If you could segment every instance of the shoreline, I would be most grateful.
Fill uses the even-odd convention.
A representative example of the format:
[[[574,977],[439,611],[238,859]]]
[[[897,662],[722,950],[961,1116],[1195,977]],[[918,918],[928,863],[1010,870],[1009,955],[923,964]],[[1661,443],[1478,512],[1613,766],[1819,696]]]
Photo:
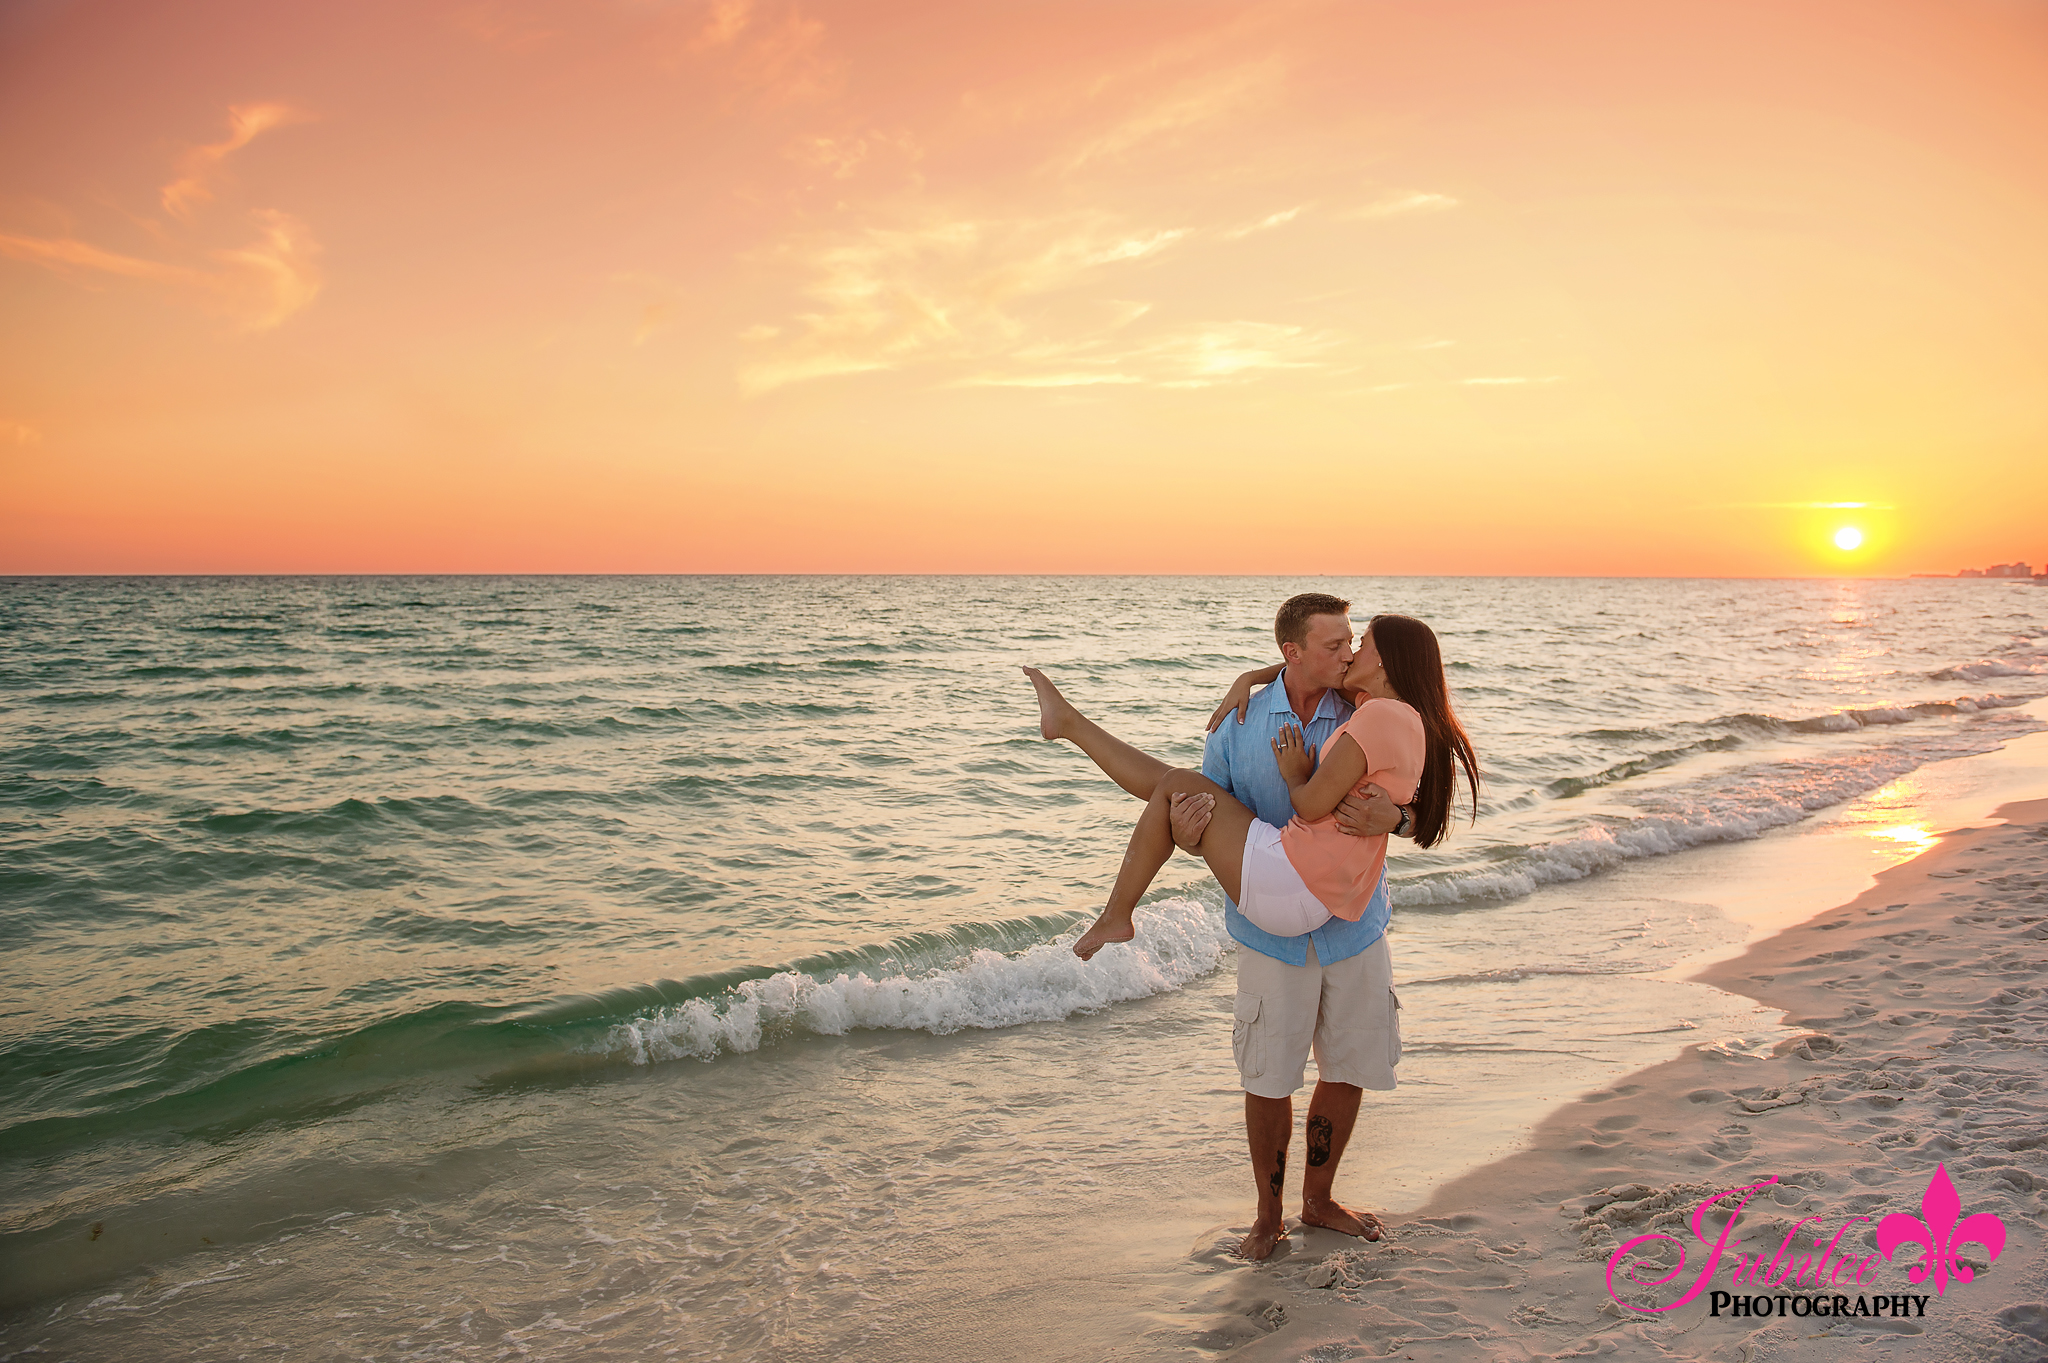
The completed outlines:
[[[1442,1055],[1361,1128],[1337,1192],[1380,1213],[1394,1235],[1378,1246],[1298,1226],[1276,1260],[1249,1266],[1231,1256],[1244,1210],[1240,1102],[1216,1022],[1229,1016],[1227,971],[1135,1003],[1061,1022],[941,1036],[885,1031],[816,1038],[771,1056],[731,1056],[717,1093],[732,1118],[829,1094],[835,1128],[825,1143],[771,1129],[737,1145],[672,1184],[728,1200],[730,1219],[706,1218],[730,1251],[791,1255],[828,1288],[842,1278],[862,1291],[838,1340],[892,1358],[1146,1359],[1543,1358],[1600,1348],[1627,1356],[1768,1357],[1790,1346],[1723,1320],[1640,1320],[1605,1314],[1604,1256],[1579,1261],[1580,1218],[1560,1218],[1558,1205],[1623,1182],[1666,1188],[1750,1171],[1719,1126],[1750,1125],[1754,1160],[1776,1158],[1761,1137],[1809,1120],[1827,1094],[1757,1116],[1729,1111],[1746,1096],[1814,1077],[1776,1046],[1813,1009],[1772,991],[1801,987],[1795,971],[1747,964],[1776,942],[1818,932],[1835,952],[1857,928],[1818,928],[1864,888],[1919,869],[1916,893],[1938,908],[1951,881],[1926,870],[1968,833],[1947,834],[1929,854],[1873,834],[1909,818],[1919,829],[1984,827],[1990,808],[2015,795],[2041,796],[2048,729],[1989,752],[1922,767],[1894,787],[1753,839],[1636,861],[1580,887],[1551,887],[1497,911],[1515,949],[1571,927],[1586,896],[1723,919],[1734,934],[1648,974],[1616,973],[1552,991],[1553,1002],[1582,1016],[1594,989],[1634,991],[1616,1009],[1686,1010],[1723,1049],[1672,1054],[1672,1030],[1595,1029],[1604,1058],[1589,1072],[1555,1052],[1532,1052],[1450,1081]],[[390,1193],[336,1200],[351,1220],[312,1223],[168,1260],[0,1323],[0,1353],[33,1340],[81,1358],[112,1357],[174,1324],[191,1288],[221,1346],[295,1337],[308,1302],[362,1314],[331,1269],[363,1269],[369,1211],[385,1257],[413,1264],[412,1222],[464,1225],[476,1218],[464,1197],[411,1197],[418,1164],[393,1149],[369,1162],[393,1175]],[[495,1202],[596,1219],[615,1240],[645,1245],[646,1292],[691,1311],[723,1312],[720,1284],[672,1277],[691,1240],[662,1229],[666,1204],[596,1206],[577,1166],[516,1158],[490,1178]],[[595,1091],[590,1116],[552,1133],[631,1144],[675,1137],[675,1095],[706,1101],[695,1072],[658,1067]],[[790,1240],[761,1211],[792,1192],[770,1172],[796,1155],[844,1170],[875,1230],[853,1254],[833,1210]],[[1802,1195],[1834,1200],[1880,1195],[1842,1154],[1859,1142],[1818,1137],[1764,1173],[1829,1175]],[[449,1258],[447,1288],[504,1312],[548,1288]],[[1144,1117],[1136,1130],[1096,1121],[1048,1095],[1092,1092]],[[378,1308],[433,1325],[444,1314],[400,1282],[378,1280]],[[582,1223],[518,1231],[574,1257],[584,1253]],[[2015,1238],[1998,1273],[2027,1259],[2039,1237],[2001,1205]],[[1968,1213],[1980,1210],[1984,1171],[1950,1161]],[[2048,1352],[1925,1354],[1916,1336],[1902,1357],[2048,1359]],[[320,1325],[321,1338],[372,1341],[372,1325]],[[1914,1210],[1925,1176],[1889,1199],[1881,1211]],[[2048,1182],[2048,1168],[2008,1151],[2006,1169]],[[686,1321],[652,1326],[654,1338],[703,1340]],[[1860,1089],[1848,1096],[1852,1119],[1883,1120]],[[1697,1010],[1701,994],[1738,1006],[1721,1022]],[[1433,1007],[1411,981],[1408,1019],[1423,1023]],[[1685,1154],[1719,1144],[1727,1154],[1696,1168]],[[965,1204],[936,1190],[971,1182],[978,1192]],[[587,1309],[557,1295],[538,1302],[556,1313]],[[248,1284],[220,1272],[261,1264]],[[1710,1087],[1719,1098],[1697,1107],[1686,1096]],[[1743,969],[1774,978],[1746,989]],[[2014,1335],[1987,1318],[1985,1338]],[[1669,1079],[1687,1064],[1713,1073]]]
[[[1235,1351],[1242,1360],[1389,1355],[1410,1359],[1539,1359],[1604,1353],[1673,1358],[1931,1358],[2029,1360],[2048,1358],[2048,1267],[2040,1252],[2048,1214],[2048,1056],[2037,1043],[2048,1027],[2048,798],[2001,805],[2002,824],[1954,829],[1923,854],[1886,870],[1857,898],[1766,937],[1689,977],[1781,1010],[1801,1034],[1760,1058],[1699,1047],[1558,1107],[1538,1124],[1526,1149],[1445,1182],[1416,1213],[1386,1217],[1391,1234],[1378,1245],[1298,1231],[1295,1252],[1260,1275],[1285,1310],[1277,1329]],[[1745,1320],[1710,1315],[1708,1293],[1669,1313],[1635,1314],[1609,1299],[1606,1261],[1619,1242],[1667,1226],[1695,1251],[1672,1281],[1693,1282],[1700,1256],[1683,1221],[1706,1195],[1776,1175],[1737,1222],[1747,1242],[1776,1244],[1802,1215],[1849,1227],[1841,1243],[1872,1256],[1871,1225],[1848,1218],[1920,1212],[1921,1196],[1939,1164],[1948,1170],[1967,1214],[1990,1211],[2004,1220],[2005,1250],[1970,1283],[1951,1281],[1921,1319]],[[1906,1279],[1915,1247],[1871,1265],[1865,1293],[1926,1293]],[[1729,1287],[1726,1262],[1716,1269],[1714,1287]]]

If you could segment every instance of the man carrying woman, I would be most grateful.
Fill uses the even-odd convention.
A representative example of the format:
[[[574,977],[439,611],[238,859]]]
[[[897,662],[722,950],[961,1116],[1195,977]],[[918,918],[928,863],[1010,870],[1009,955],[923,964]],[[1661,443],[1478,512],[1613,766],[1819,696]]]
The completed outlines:
[[[1432,846],[1446,832],[1454,761],[1463,766],[1476,805],[1476,760],[1450,709],[1436,639],[1423,623],[1400,616],[1378,617],[1353,653],[1347,601],[1306,593],[1283,604],[1274,626],[1284,664],[1242,677],[1213,721],[1201,774],[1179,771],[1123,743],[1080,714],[1041,673],[1025,668],[1039,695],[1042,736],[1071,740],[1126,791],[1147,802],[1104,914],[1073,947],[1083,958],[1134,934],[1130,913],[1175,844],[1204,857],[1226,892],[1226,928],[1239,945],[1233,1047],[1244,1090],[1247,1134],[1260,1205],[1238,1252],[1247,1259],[1266,1259],[1286,1232],[1280,1201],[1293,1117],[1292,1099],[1312,1050],[1320,1075],[1308,1110],[1302,1222],[1377,1240],[1380,1222],[1337,1203],[1331,1189],[1365,1089],[1392,1089],[1401,1044],[1386,932],[1389,910],[1384,875],[1385,835],[1397,831]],[[1386,792],[1414,804],[1399,809]],[[1250,685],[1276,681],[1254,696]]]

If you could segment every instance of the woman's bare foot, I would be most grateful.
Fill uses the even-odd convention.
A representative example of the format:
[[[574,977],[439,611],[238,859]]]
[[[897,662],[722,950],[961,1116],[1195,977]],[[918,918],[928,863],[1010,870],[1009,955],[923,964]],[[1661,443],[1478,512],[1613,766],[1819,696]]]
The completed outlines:
[[[1256,1223],[1240,1243],[1237,1252],[1239,1258],[1251,1261],[1262,1261],[1271,1256],[1280,1241],[1285,1238],[1287,1232],[1284,1222],[1276,1221],[1270,1224],[1263,1222]]]
[[[1041,713],[1040,718],[1041,736],[1049,741],[1064,737],[1066,719],[1078,713],[1043,673],[1036,668],[1024,666],[1023,671],[1035,689]]]
[[[1381,1221],[1371,1213],[1354,1212],[1332,1199],[1304,1199],[1301,1220],[1303,1224],[1317,1226],[1373,1241],[1381,1240],[1384,1231]]]
[[[1104,946],[1111,943],[1130,941],[1135,935],[1135,928],[1129,913],[1116,913],[1106,908],[1094,924],[1077,940],[1072,949],[1080,959],[1087,961]]]

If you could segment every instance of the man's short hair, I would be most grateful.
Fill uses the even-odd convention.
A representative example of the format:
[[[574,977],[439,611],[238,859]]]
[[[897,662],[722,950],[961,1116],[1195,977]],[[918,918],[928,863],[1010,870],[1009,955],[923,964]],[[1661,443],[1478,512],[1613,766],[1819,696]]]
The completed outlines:
[[[1301,645],[1305,640],[1311,618],[1320,615],[1335,615],[1348,621],[1350,606],[1348,601],[1323,593],[1305,593],[1294,596],[1283,603],[1276,615],[1274,629],[1277,644],[1291,642]]]

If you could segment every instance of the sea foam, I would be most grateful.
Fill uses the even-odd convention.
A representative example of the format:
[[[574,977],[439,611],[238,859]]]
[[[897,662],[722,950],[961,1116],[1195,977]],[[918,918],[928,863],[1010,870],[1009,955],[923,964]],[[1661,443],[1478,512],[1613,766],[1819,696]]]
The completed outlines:
[[[1050,1021],[1178,989],[1216,969],[1230,945],[1220,909],[1176,897],[1141,907],[1135,916],[1136,936],[1131,942],[1106,948],[1086,963],[1070,951],[1075,932],[1012,954],[978,948],[952,963],[914,974],[839,973],[829,978],[790,969],[736,985],[714,997],[692,999],[614,1025],[594,1050],[639,1064],[685,1057],[710,1060],[722,1052],[750,1052],[781,1035],[841,1035],[858,1028],[915,1030],[939,1034]]]
[[[1987,717],[1968,729],[1939,732],[1911,741],[1817,753],[1809,757],[1760,764],[1641,795],[1632,801],[1642,812],[1635,816],[1608,816],[1587,824],[1569,836],[1519,849],[1486,868],[1394,879],[1389,888],[1395,907],[1437,906],[1519,898],[1542,886],[1580,880],[1636,859],[1670,854],[1711,843],[1751,839],[1867,793],[1930,762],[1995,750],[2006,740],[2042,727],[2028,718]],[[2004,708],[2024,701],[1987,695],[1974,702],[1975,709]]]

